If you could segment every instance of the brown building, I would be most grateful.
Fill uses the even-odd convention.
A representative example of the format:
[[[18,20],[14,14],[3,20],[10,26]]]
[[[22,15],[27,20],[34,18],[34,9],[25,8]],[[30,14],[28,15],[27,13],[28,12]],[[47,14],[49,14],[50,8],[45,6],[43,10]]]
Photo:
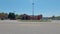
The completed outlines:
[[[32,16],[25,14],[22,15],[22,20],[41,20],[42,19],[42,15]]]
[[[0,13],[0,19],[7,19],[8,17],[8,15],[6,14]]]

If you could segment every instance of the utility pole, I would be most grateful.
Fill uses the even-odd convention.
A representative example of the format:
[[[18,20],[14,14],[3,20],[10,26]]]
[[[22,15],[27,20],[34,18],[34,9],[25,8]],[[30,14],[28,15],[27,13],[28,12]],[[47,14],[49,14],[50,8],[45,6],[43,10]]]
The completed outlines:
[[[32,11],[33,19],[34,21],[34,0],[33,0],[32,5]]]

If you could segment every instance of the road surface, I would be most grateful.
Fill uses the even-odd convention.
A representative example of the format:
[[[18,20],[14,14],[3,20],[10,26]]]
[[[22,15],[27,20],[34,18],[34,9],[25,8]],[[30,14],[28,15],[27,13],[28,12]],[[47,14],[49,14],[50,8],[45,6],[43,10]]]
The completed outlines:
[[[54,20],[51,22],[22,22],[15,20],[0,20],[0,34],[60,34],[60,19],[59,21],[55,20]]]

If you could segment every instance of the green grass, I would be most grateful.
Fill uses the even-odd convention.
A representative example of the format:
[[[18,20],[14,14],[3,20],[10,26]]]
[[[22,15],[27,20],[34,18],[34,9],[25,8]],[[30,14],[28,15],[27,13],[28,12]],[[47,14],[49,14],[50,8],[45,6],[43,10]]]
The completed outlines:
[[[20,20],[18,21],[25,22],[51,22],[51,20]]]

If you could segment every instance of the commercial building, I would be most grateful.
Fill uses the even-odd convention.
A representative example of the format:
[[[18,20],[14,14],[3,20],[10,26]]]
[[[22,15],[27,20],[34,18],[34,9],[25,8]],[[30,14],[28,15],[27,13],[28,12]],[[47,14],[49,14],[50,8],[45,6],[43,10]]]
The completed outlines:
[[[42,19],[42,15],[33,16],[25,14],[22,15],[22,20],[41,20]]]

